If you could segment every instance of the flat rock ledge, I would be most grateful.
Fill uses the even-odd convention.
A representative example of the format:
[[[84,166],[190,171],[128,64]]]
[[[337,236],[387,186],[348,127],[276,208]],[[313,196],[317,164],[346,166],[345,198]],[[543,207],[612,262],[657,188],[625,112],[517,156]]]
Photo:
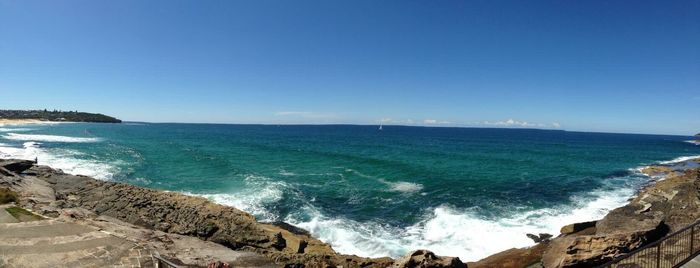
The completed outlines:
[[[35,165],[30,161],[0,159],[0,187],[8,188],[20,194],[19,205],[44,216],[96,226],[118,233],[127,233],[135,237],[141,237],[145,248],[150,248],[164,256],[184,264],[201,266],[205,258],[197,255],[195,250],[185,244],[161,243],[153,237],[181,241],[189,237],[205,242],[211,242],[237,252],[248,252],[256,255],[245,255],[254,266],[305,267],[454,267],[467,267],[459,258],[437,256],[428,250],[417,250],[397,260],[389,258],[366,258],[334,252],[331,246],[309,235],[306,231],[284,223],[265,224],[257,222],[253,216],[238,209],[213,203],[204,198],[138,187],[127,184],[103,181],[84,176],[70,175],[46,166]],[[224,257],[228,254],[218,248],[201,253],[211,258]],[[262,256],[265,262],[254,256]]]

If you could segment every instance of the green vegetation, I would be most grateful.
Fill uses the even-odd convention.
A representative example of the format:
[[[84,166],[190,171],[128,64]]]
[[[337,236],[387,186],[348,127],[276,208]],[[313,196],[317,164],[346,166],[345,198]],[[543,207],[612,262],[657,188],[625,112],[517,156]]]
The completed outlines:
[[[76,111],[61,111],[55,110],[51,111],[45,110],[0,110],[0,119],[34,119],[48,121],[86,122],[113,123],[121,123],[122,121],[113,117],[101,114],[80,112]]]
[[[7,188],[0,188],[0,204],[7,204],[5,203],[15,202],[15,204],[18,200],[18,194],[12,191]]]
[[[43,218],[26,210],[19,207],[9,207],[11,208],[6,208],[6,211],[12,215],[13,217],[22,222],[31,221],[43,220]]]

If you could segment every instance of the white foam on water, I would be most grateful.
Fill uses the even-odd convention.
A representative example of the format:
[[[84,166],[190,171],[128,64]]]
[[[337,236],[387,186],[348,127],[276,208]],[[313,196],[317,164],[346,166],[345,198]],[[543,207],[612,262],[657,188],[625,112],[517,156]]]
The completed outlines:
[[[6,128],[0,127],[0,132],[17,132],[30,131],[35,129],[25,128]]]
[[[689,140],[684,142],[690,143],[696,145],[700,145],[700,140]]]
[[[38,159],[40,165],[46,165],[56,169],[59,169],[69,174],[90,176],[97,179],[106,180],[111,180],[118,171],[116,166],[93,160],[75,158],[83,153],[70,150],[62,149],[50,149],[41,148],[41,143],[37,142],[25,142],[21,148],[17,147],[13,147],[6,145],[0,145],[0,157],[33,160]]]
[[[285,176],[296,176],[297,174],[293,172],[290,172],[285,170],[281,170],[279,173],[280,175]]]
[[[286,183],[277,181],[273,181],[268,178],[260,176],[248,175],[245,179],[246,186],[234,193],[199,194],[185,193],[192,195],[202,196],[216,203],[234,207],[255,215],[260,221],[275,221],[279,220],[279,215],[267,210],[265,205],[275,203],[281,200],[284,193],[284,189],[288,187]]]
[[[387,182],[390,187],[390,191],[400,192],[407,193],[413,193],[421,191],[423,189],[423,185],[418,183],[400,181],[398,182]]]
[[[380,257],[385,256],[398,257],[417,249],[428,249],[439,255],[457,256],[464,261],[475,261],[495,253],[515,247],[527,247],[535,244],[526,234],[550,233],[557,236],[561,227],[568,224],[601,219],[612,209],[625,205],[649,179],[638,173],[634,176],[607,179],[601,187],[588,193],[572,197],[569,204],[527,211],[518,212],[496,219],[484,217],[477,212],[477,208],[461,209],[445,204],[426,210],[422,220],[408,227],[399,227],[382,224],[378,221],[360,222],[343,217],[327,217],[309,202],[299,208],[299,213],[286,216],[283,220],[307,230],[319,239],[329,244],[338,252],[368,257]],[[269,204],[280,200],[286,184],[271,184],[267,183],[263,190],[251,189],[249,194],[226,194],[208,195],[214,202],[237,207],[256,215],[263,215],[271,213],[255,203]],[[277,221],[276,215],[268,215],[263,218],[273,218]],[[673,161],[682,161],[690,158],[678,158]],[[408,186],[412,191],[418,186]],[[297,215],[312,215],[306,217]]]
[[[27,134],[9,133],[3,136],[5,139],[12,140],[29,141],[52,142],[75,142],[73,143],[98,142],[103,139],[97,138],[74,137],[66,136],[51,135],[31,134]]]
[[[387,185],[389,187],[388,191],[394,192],[411,193],[415,193],[420,191],[425,187],[421,184],[412,182],[400,181],[394,182],[381,178],[376,178],[373,176],[362,173],[356,170],[348,168],[344,171],[353,173],[361,177],[371,179],[375,179],[380,182]]]
[[[517,214],[496,220],[483,218],[471,209],[458,209],[445,204],[427,211],[423,220],[411,226],[404,228],[391,227],[374,222],[359,222],[342,218],[328,218],[319,213],[308,221],[300,221],[292,217],[287,217],[285,221],[308,230],[317,238],[332,245],[338,252],[369,257],[379,257],[384,256],[399,257],[412,250],[421,249],[428,249],[439,255],[457,256],[464,261],[475,261],[494,253],[514,247],[524,247],[534,245],[533,241],[526,236],[527,233],[547,233],[558,235],[560,228],[567,224],[600,219],[611,209],[624,205],[635,192],[634,188],[623,188],[612,190],[598,190],[592,193],[592,197],[576,197],[572,199],[574,205],[540,209]]]
[[[695,159],[700,158],[700,155],[696,155],[694,156],[684,156],[675,158],[671,160],[665,161],[661,161],[657,163],[661,164],[674,164],[686,161]]]

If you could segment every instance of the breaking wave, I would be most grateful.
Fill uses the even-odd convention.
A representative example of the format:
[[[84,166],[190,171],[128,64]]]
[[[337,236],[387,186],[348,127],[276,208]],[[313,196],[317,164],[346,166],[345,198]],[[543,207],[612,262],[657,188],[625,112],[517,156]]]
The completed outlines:
[[[49,142],[60,142],[75,143],[98,142],[103,139],[97,138],[76,137],[64,136],[52,135],[30,134],[26,134],[8,133],[2,137],[9,140],[32,141]]]
[[[58,169],[70,174],[90,176],[102,180],[111,180],[115,174],[119,171],[116,165],[100,162],[95,160],[83,159],[78,158],[82,153],[75,151],[64,149],[52,149],[42,148],[40,142],[26,142],[20,147],[13,147],[6,144],[0,144],[0,157],[33,160],[38,159],[40,165],[47,165],[53,168]]]
[[[606,179],[603,186],[588,193],[572,197],[569,204],[515,213],[497,219],[484,217],[478,213],[478,208],[456,208],[449,204],[444,204],[424,211],[423,219],[412,225],[405,227],[392,226],[376,221],[361,222],[343,217],[328,217],[310,202],[298,208],[298,212],[286,216],[282,220],[307,230],[321,240],[333,246],[338,252],[368,257],[379,257],[384,256],[399,257],[412,250],[423,248],[428,249],[439,255],[457,256],[466,261],[475,261],[490,255],[510,248],[531,246],[535,243],[525,235],[529,233],[549,233],[557,236],[561,227],[571,223],[601,219],[612,209],[625,205],[650,178],[633,169],[633,173]],[[247,180],[258,182],[248,184],[244,192],[229,194],[208,194],[202,195],[217,203],[236,207],[253,214],[265,221],[280,220],[279,216],[266,209],[266,205],[273,204],[281,199],[285,192],[294,192],[287,183],[251,177]],[[404,182],[392,184],[409,192],[420,191],[422,186]],[[667,163],[685,161],[696,157],[680,157],[673,160],[660,162]]]

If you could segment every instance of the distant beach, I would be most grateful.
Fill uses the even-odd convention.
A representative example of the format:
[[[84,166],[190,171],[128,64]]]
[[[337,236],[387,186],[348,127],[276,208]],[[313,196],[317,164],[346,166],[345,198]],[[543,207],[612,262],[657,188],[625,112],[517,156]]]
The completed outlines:
[[[51,122],[34,119],[4,119],[0,118],[0,126],[6,126],[23,125],[38,124],[53,123]]]

